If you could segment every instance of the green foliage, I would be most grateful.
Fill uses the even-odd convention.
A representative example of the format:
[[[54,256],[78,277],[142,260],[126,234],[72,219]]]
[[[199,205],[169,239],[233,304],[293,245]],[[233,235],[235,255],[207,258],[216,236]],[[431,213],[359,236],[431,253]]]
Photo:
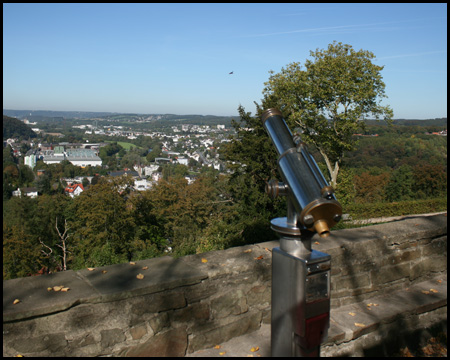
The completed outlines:
[[[23,122],[15,118],[10,117],[3,114],[3,139],[14,138],[25,139],[34,138],[38,135],[28,126]]]
[[[415,200],[387,203],[383,202],[371,203],[355,203],[349,204],[343,207],[343,212],[349,214],[353,220],[374,218],[396,216],[415,214],[431,213],[445,211],[447,210],[447,198],[436,198],[438,199]],[[345,224],[338,225],[336,228]]]
[[[36,273],[41,267],[42,259],[40,251],[40,245],[38,245],[31,234],[23,227],[19,225],[8,226],[3,223],[3,280],[27,276]]]
[[[413,184],[413,190],[418,198],[426,198],[442,196],[446,197],[447,193],[447,174],[446,167],[439,165],[426,164],[422,164],[414,167],[413,172],[414,183]]]
[[[413,175],[412,168],[407,165],[403,165],[395,170],[393,172],[386,186],[386,200],[390,202],[397,201],[406,200],[410,200],[414,197],[413,186]]]
[[[366,168],[371,166],[380,167],[386,166],[394,169],[404,165],[408,165],[412,167],[420,163],[426,163],[446,165],[446,158],[441,155],[447,153],[447,145],[446,138],[441,136],[436,136],[424,135],[425,129],[418,133],[412,134],[405,127],[389,127],[392,131],[380,135],[376,127],[368,126],[366,129],[368,133],[377,134],[381,136],[366,137],[360,138],[355,151],[346,153],[341,167],[362,168]]]
[[[330,174],[331,184],[335,186],[340,163],[345,152],[354,150],[356,141],[352,136],[359,128],[364,128],[364,124],[361,120],[370,115],[376,119],[383,118],[389,122],[394,114],[388,106],[381,106],[380,101],[385,95],[385,85],[382,79],[381,72],[383,68],[372,63],[374,56],[371,52],[362,50],[356,51],[349,45],[334,42],[325,50],[317,50],[311,53],[313,60],[305,60],[305,71],[298,62],[290,63],[277,74],[271,73],[269,81],[265,83],[263,107],[275,106],[283,113],[292,130],[294,124],[300,127],[304,141],[315,145],[324,158]]]
[[[337,197],[346,212],[354,219],[443,211],[447,209],[447,145],[444,137],[424,135],[425,131],[437,131],[428,124],[419,125],[398,121],[392,127],[363,120],[366,116],[372,116],[390,121],[392,109],[380,105],[379,100],[384,97],[384,85],[380,73],[383,68],[372,63],[373,54],[367,51],[355,51],[348,45],[333,43],[327,49],[310,52],[314,60],[307,60],[303,69],[298,62],[290,64],[277,75],[272,72],[264,90],[262,105],[256,104],[256,115],[252,116],[242,106],[238,108],[240,119],[231,121],[236,134],[228,144],[221,145],[220,159],[226,161],[231,172],[227,176],[205,166],[193,184],[189,185],[184,178],[189,169],[182,165],[163,166],[164,179],[147,191],[135,192],[130,190],[131,178],[94,177],[88,189],[74,199],[58,193],[63,189],[59,178],[81,175],[106,174],[107,169],[93,168],[80,169],[67,161],[49,166],[38,160],[35,170],[42,169],[46,172],[34,182],[42,194],[37,199],[11,197],[11,190],[33,184],[34,174],[14,157],[10,146],[3,149],[3,278],[7,279],[34,274],[43,267],[51,271],[60,270],[62,250],[58,246],[60,238],[57,230],[68,231],[68,269],[105,265],[166,255],[179,256],[271,240],[276,236],[270,229],[270,219],[286,215],[286,198],[270,199],[265,193],[266,181],[278,177],[277,155],[260,120],[261,111],[270,107],[280,107],[292,131],[298,126],[303,139],[311,144],[310,151],[318,157],[321,153],[326,161],[317,163],[328,180],[334,183]],[[141,161],[152,161],[162,152],[159,141],[141,137],[135,141],[144,149],[126,149],[116,142],[100,149],[100,156],[110,170],[120,164],[127,167]],[[183,121],[174,115],[165,115],[159,126],[165,127],[191,121],[188,115]],[[377,133],[381,136],[356,138],[353,134],[360,131],[366,135]],[[124,116],[110,115],[127,122],[134,115]],[[342,221],[335,228],[346,227]],[[438,121],[436,126],[443,126],[443,121]],[[78,134],[70,133],[74,140]]]
[[[75,263],[74,267],[96,266],[105,265],[105,260],[118,258],[130,260],[129,247],[129,242],[133,239],[134,227],[134,221],[131,213],[127,208],[126,198],[127,188],[131,183],[131,178],[111,178],[101,180],[73,200],[71,211],[70,223],[72,228],[75,245],[74,252]],[[93,248],[99,251],[93,252]]]

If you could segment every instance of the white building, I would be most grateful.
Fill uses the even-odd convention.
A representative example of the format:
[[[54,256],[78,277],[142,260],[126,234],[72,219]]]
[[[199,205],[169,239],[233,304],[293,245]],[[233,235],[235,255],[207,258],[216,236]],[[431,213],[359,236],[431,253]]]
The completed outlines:
[[[175,160],[180,164],[188,166],[189,163],[189,159],[187,159],[189,158],[179,157]]]
[[[134,188],[139,191],[143,191],[151,189],[152,185],[153,184],[149,181],[145,179],[141,180],[135,180],[134,184]]]
[[[73,165],[82,167],[91,166],[101,166],[102,162],[101,158],[96,155],[95,151],[88,149],[69,149],[66,151],[61,147],[55,147],[55,150],[42,150],[38,156],[38,158],[43,160],[47,164],[52,164],[59,163],[64,160],[70,161]]]

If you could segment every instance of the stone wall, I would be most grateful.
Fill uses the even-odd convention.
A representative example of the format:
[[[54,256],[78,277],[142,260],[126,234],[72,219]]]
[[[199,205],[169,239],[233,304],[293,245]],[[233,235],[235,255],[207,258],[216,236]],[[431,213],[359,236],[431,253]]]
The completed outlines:
[[[121,264],[89,270],[69,271],[48,275],[3,281],[3,356],[52,356],[180,356],[224,342],[232,338],[258,329],[262,323],[270,323],[271,273],[271,249],[279,244],[275,241],[173,259],[168,257],[139,261],[134,264]],[[446,215],[421,217],[355,229],[335,231],[327,238],[313,238],[313,248],[332,255],[332,309],[409,286],[447,270],[447,220]],[[46,289],[58,285],[71,288],[65,292]],[[14,299],[20,299],[19,303],[13,305]],[[143,279],[136,278],[138,274],[144,275]]]

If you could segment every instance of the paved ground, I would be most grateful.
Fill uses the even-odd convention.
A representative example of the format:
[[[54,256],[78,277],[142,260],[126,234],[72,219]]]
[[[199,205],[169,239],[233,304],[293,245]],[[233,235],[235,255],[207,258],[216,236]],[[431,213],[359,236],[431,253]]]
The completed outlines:
[[[234,338],[213,348],[198,351],[187,355],[187,357],[270,357],[270,324],[262,324],[261,328],[258,330],[249,334]]]
[[[331,342],[364,338],[367,333],[375,332],[382,325],[391,323],[400,318],[404,320],[415,315],[446,306],[447,300],[447,277],[445,273],[435,278],[419,283],[407,289],[384,296],[378,296],[360,303],[343,306],[332,310],[328,340]],[[191,354],[187,354],[186,357],[270,357],[270,324],[262,324],[260,329],[252,333],[237,337],[211,348],[197,351]],[[351,349],[339,349],[331,344],[322,348],[321,356],[331,357],[338,356],[345,356],[352,353]],[[363,353],[358,356],[370,356]]]

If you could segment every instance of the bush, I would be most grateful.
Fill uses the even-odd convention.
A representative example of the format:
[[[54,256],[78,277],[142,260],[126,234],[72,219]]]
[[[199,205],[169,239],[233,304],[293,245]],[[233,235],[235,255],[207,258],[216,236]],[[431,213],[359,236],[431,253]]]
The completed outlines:
[[[406,215],[428,213],[443,211],[447,210],[447,198],[438,198],[436,199],[404,201],[400,202],[384,203],[380,202],[359,204],[355,203],[344,206],[343,212],[349,214],[353,220],[360,219],[366,219],[380,217],[384,217]]]

